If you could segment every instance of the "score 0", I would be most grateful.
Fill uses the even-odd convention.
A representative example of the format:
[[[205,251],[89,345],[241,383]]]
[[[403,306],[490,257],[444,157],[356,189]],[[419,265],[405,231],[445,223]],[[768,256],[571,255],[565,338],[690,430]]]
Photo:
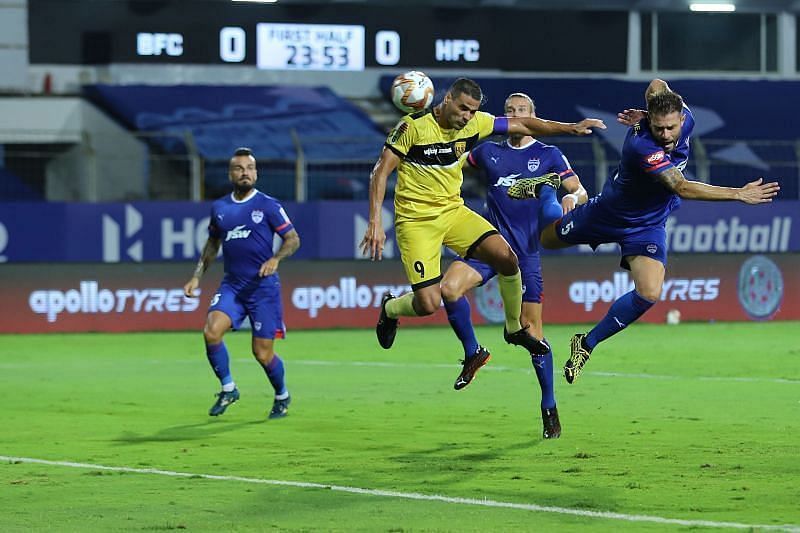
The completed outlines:
[[[400,60],[400,36],[396,31],[384,30],[376,31],[375,42],[375,61],[380,65],[390,66],[397,65]]]
[[[225,62],[234,63],[244,61],[246,54],[246,34],[244,29],[239,27],[224,27],[220,30],[219,39],[219,45],[220,59]]]

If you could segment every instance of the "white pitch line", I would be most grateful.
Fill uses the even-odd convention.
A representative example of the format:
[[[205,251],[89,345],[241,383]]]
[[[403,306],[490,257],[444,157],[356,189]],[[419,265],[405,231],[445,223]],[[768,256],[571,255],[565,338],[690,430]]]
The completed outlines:
[[[425,501],[431,501],[455,504],[512,509],[632,522],[644,522],[691,527],[746,529],[756,529],[800,533],[800,525],[787,524],[777,525],[747,524],[734,522],[719,522],[707,520],[695,520],[677,519],[646,515],[633,515],[604,511],[594,511],[533,504],[525,504],[484,499],[475,499],[376,489],[372,489],[310,482],[304,482],[206,474],[200,474],[148,468],[138,468],[102,465],[65,461],[55,461],[32,458],[5,456],[0,455],[0,460],[12,463],[21,463],[144,474],[151,474],[174,477],[189,478],[199,478],[220,481],[236,481],[246,483],[314,489],[322,489],[354,494]]]
[[[591,371],[584,371],[583,375],[593,375],[603,377],[668,380],[730,381],[734,382],[773,383],[779,383],[800,385],[800,380],[781,378],[775,378],[724,376],[688,376],[658,375],[642,373],[626,373]],[[457,368],[458,364],[424,363],[402,363],[375,361],[333,361],[311,360],[290,360],[289,364],[294,365],[325,366],[355,366],[389,368],[445,368],[450,369]],[[498,371],[502,372],[513,371],[531,373],[533,368],[521,368],[490,364],[483,367],[481,371]],[[249,361],[252,359],[241,359],[241,361]]]
[[[686,376],[594,371],[585,371],[582,375],[629,379],[674,380],[685,381],[706,381],[752,383],[768,383],[800,385],[800,379],[772,378],[753,376],[744,377],[740,376]],[[372,367],[376,368],[455,369],[460,366],[456,363],[451,364],[441,363],[400,363],[388,361],[339,361],[288,359],[287,363],[291,365]],[[521,368],[492,364],[482,367],[482,371],[497,372],[519,372],[529,374],[533,372],[533,368]],[[176,361],[149,360],[143,361],[150,364],[203,364],[194,359],[184,359]],[[28,363],[0,363],[0,369],[9,370],[38,366]],[[253,358],[235,358],[232,362],[245,364],[253,361]],[[109,359],[108,364],[116,364],[113,359]],[[98,362],[93,360],[92,365],[97,366]],[[556,368],[556,373],[561,372]]]

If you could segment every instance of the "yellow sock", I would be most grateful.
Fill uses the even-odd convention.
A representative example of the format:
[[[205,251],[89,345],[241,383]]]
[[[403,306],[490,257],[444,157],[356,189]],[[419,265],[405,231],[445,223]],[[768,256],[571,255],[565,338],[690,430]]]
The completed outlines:
[[[520,319],[522,300],[522,291],[521,274],[519,269],[516,274],[511,276],[505,276],[498,274],[498,281],[499,291],[504,305],[505,321],[506,330],[510,333],[516,332],[521,328]]]
[[[414,292],[408,292],[398,297],[388,301],[385,306],[387,316],[394,319],[403,316],[412,316],[410,317],[418,316],[413,307],[413,302]]]

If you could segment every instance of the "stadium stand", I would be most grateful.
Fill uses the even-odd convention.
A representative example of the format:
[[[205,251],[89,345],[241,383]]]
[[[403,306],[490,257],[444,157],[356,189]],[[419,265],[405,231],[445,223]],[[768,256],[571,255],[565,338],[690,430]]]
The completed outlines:
[[[151,138],[163,153],[187,153],[187,139],[191,139],[205,165],[205,197],[216,197],[228,190],[226,162],[236,146],[249,146],[258,157],[262,175],[269,175],[269,190],[282,197],[304,196],[310,198],[363,198],[369,171],[368,161],[375,159],[384,140],[384,132],[358,107],[324,87],[254,86],[122,86],[94,85],[85,87],[85,96],[132,131],[163,134]],[[294,178],[305,171],[307,188],[300,190]]]

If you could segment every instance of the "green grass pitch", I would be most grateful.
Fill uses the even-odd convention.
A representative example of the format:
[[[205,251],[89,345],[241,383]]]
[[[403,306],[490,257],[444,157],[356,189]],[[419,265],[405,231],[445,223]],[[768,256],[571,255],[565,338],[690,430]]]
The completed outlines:
[[[457,392],[451,388],[459,369],[460,346],[448,328],[414,328],[405,320],[392,350],[381,350],[370,330],[294,331],[276,345],[285,363],[293,402],[287,419],[266,421],[272,394],[265,376],[250,354],[248,332],[231,333],[226,338],[242,398],[218,419],[206,416],[219,386],[206,362],[200,333],[32,335],[0,335],[0,530],[5,531],[142,531],[182,529],[193,531],[681,531],[723,528],[800,530],[800,350],[796,344],[799,323],[635,325],[597,348],[579,381],[568,386],[560,373],[573,327],[545,327],[555,351],[556,391],[564,434],[559,440],[542,441],[538,386],[526,353],[502,341],[502,327],[479,327],[479,338],[494,356],[469,387]]]

